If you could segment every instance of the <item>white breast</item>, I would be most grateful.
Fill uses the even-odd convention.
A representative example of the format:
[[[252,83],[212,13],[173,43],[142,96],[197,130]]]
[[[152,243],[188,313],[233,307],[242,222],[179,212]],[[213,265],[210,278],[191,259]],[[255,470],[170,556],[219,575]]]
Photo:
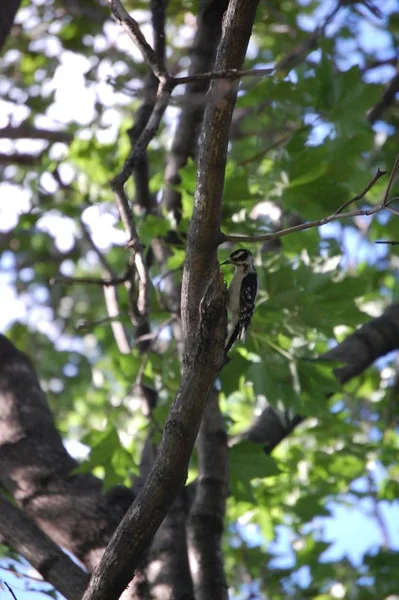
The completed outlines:
[[[236,270],[229,288],[227,307],[230,313],[234,316],[238,315],[240,306],[240,292],[242,280],[245,275],[241,270]]]

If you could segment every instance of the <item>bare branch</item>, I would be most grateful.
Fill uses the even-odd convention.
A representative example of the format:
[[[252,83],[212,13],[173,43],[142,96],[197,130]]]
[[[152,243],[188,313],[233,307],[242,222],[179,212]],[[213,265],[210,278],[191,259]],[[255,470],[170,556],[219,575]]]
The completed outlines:
[[[339,214],[344,209],[351,204],[356,202],[364,197],[367,193],[381,177],[387,173],[386,171],[382,171],[378,168],[376,174],[360,193],[345,203],[332,214],[335,215]],[[384,201],[381,203],[384,204]]]
[[[254,243],[272,240],[283,237],[290,234],[316,227],[322,226],[333,221],[347,218],[351,218],[359,216],[371,216],[379,212],[385,208],[387,208],[380,204],[372,209],[367,209],[333,215],[314,221],[310,221],[271,233],[261,235],[253,236],[226,234],[221,233],[220,240],[220,244],[227,242],[237,243],[240,242]]]
[[[387,187],[385,191],[384,197],[382,203],[384,206],[388,206],[389,202],[389,195],[392,188],[393,184],[396,174],[399,162],[399,153],[398,153],[395,159],[395,161],[392,169]]]
[[[9,586],[7,582],[4,582],[11,595],[14,600],[18,600],[14,592],[10,586]]]
[[[381,509],[380,501],[378,497],[378,487],[372,472],[368,467],[366,470],[366,477],[368,484],[368,492],[372,505],[371,513],[374,517],[382,538],[382,544],[385,549],[392,549],[392,543],[389,528],[384,515]]]
[[[114,190],[118,190],[123,187],[127,180],[130,176],[137,162],[143,155],[150,142],[156,134],[161,120],[169,103],[171,93],[173,89],[169,81],[159,83],[156,103],[150,117],[135,146],[129,154],[119,174],[114,179],[112,183]]]
[[[191,83],[199,81],[208,81],[222,79],[234,80],[243,77],[261,77],[266,75],[269,76],[275,72],[276,68],[253,69],[226,69],[221,71],[217,71],[201,73],[185,76],[172,78],[172,82],[174,86]]]
[[[148,145],[155,134],[168,103],[171,91],[167,86],[161,83],[159,86],[159,95],[151,115],[138,140],[135,146],[130,153],[121,171],[114,179],[112,183],[112,187],[114,191],[117,205],[128,239],[128,245],[131,250],[133,255],[133,259],[140,281],[139,294],[137,305],[140,317],[146,315],[148,311],[149,300],[150,296],[150,279],[146,265],[144,260],[142,247],[138,235],[134,220],[133,212],[126,194],[123,188],[126,181],[131,174],[136,165],[138,160],[143,156]]]
[[[319,227],[339,219],[352,218],[360,216],[371,216],[385,209],[395,211],[389,207],[390,200],[388,199],[399,163],[399,153],[395,160],[387,186],[381,203],[370,209],[366,209],[344,213],[340,212],[342,209],[365,196],[365,195],[386,172],[378,170],[376,174],[362,192],[341,206],[336,212],[329,216],[318,220],[305,222],[288,228],[271,233],[255,236],[251,236],[228,234],[221,233],[219,244],[226,242],[231,242],[235,243],[242,242],[253,243],[274,240],[293,233],[310,229],[310,228]]]
[[[69,132],[36,128],[28,124],[22,124],[17,127],[8,126],[0,129],[0,139],[10,139],[14,140],[23,139],[33,139],[44,140],[50,142],[68,142],[73,139],[73,135]]]
[[[0,153],[0,164],[11,165],[32,166],[38,164],[40,161],[43,153],[38,154],[18,153],[6,154],[8,153]]]
[[[120,315],[118,291],[114,285],[109,285],[107,282],[103,287],[104,298],[108,316],[111,321],[112,331],[119,351],[124,354],[129,354],[131,347],[130,340],[126,329],[122,322],[117,319]],[[80,223],[84,237],[97,256],[107,276],[109,281],[120,279],[110,265],[103,254],[95,243],[85,223],[81,219]],[[133,276],[131,265],[128,264],[122,277],[127,286],[129,281]]]
[[[125,276],[115,278],[107,279],[98,278],[92,277],[70,277],[66,276],[60,277],[53,277],[49,280],[50,285],[54,285],[58,283],[67,284],[76,284],[81,285],[90,284],[106,286],[116,286],[125,283],[129,277],[130,273]]]
[[[129,14],[119,0],[107,0],[108,3],[115,17],[127,33],[130,38],[139,49],[141,52],[144,59],[160,82],[166,83],[170,78],[163,63],[156,54],[154,50],[146,40],[136,20],[132,17]]]

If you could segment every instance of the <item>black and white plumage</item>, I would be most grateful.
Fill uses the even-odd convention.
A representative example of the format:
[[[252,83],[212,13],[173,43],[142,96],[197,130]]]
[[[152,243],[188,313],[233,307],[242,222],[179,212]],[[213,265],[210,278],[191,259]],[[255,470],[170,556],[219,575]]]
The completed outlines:
[[[239,249],[230,254],[229,259],[222,264],[231,264],[235,266],[235,272],[231,283],[228,292],[227,308],[231,315],[231,320],[229,326],[225,349],[226,355],[238,338],[245,339],[245,335],[251,321],[253,315],[258,286],[258,279],[251,252],[245,249]]]

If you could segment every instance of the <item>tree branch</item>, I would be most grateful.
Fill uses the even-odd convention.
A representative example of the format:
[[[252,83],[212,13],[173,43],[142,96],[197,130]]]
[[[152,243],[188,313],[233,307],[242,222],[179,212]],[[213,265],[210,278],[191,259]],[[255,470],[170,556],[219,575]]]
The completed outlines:
[[[130,275],[119,277],[106,279],[93,277],[70,277],[66,276],[58,277],[53,277],[49,280],[50,285],[61,284],[67,284],[88,285],[86,284],[101,285],[106,287],[111,286],[116,286],[125,283],[129,276]]]
[[[358,201],[364,197],[367,193],[382,176],[386,174],[386,171],[381,171],[378,167],[376,174],[360,193],[345,203],[334,212],[333,215],[334,216],[342,212],[342,210],[349,206],[349,205]],[[382,204],[385,204],[384,199]],[[389,189],[389,186],[386,188]]]
[[[225,234],[221,233],[219,244],[227,242],[237,243],[242,242],[253,243],[273,240],[301,231],[307,230],[316,227],[320,227],[333,221],[360,216],[372,216],[387,207],[379,203],[379,205],[371,209],[367,209],[331,215],[327,217],[318,220],[305,222],[288,228],[271,233],[254,236],[239,235],[231,234]]]
[[[190,511],[188,532],[189,540],[189,553],[194,582],[195,596],[196,600],[207,600],[211,598],[223,600],[228,598],[228,588],[225,576],[221,543],[228,490],[228,455],[227,440],[224,422],[219,406],[218,393],[214,390],[206,406],[198,438],[199,475],[196,485],[195,498]]]
[[[17,508],[13,506],[0,494],[0,532],[6,544],[28,561],[42,576],[44,580],[50,583],[69,600],[80,600],[88,583],[89,575],[83,572],[81,568],[77,565],[48,537],[38,528],[36,524]]]
[[[13,140],[24,139],[39,139],[51,142],[69,142],[73,139],[73,135],[66,131],[61,131],[35,128],[28,124],[22,124],[17,127],[8,126],[0,129],[0,139],[9,139]]]
[[[223,362],[223,352],[226,329],[224,287],[219,275],[216,255],[220,224],[223,181],[232,111],[236,100],[237,86],[233,86],[227,100],[217,105],[207,107],[203,128],[204,134],[199,163],[199,173],[193,218],[191,223],[185,272],[184,317],[184,327],[187,334],[186,361],[181,385],[171,408],[155,463],[144,487],[141,491],[116,532],[92,578],[83,600],[115,600],[126,586],[131,576],[131,569],[136,567],[144,548],[148,545],[185,480],[189,461],[205,405]],[[225,16],[224,29],[217,62],[217,69],[242,67],[255,16],[257,0],[232,0]],[[210,167],[210,176],[204,171],[209,161]]]
[[[122,277],[119,278],[106,259],[104,255],[96,245],[85,223],[81,219],[80,223],[84,237],[87,242],[96,255],[108,278],[107,282],[103,284],[103,293],[108,316],[111,321],[111,326],[115,341],[119,350],[123,354],[129,354],[131,347],[130,340],[126,328],[118,318],[120,315],[118,291],[114,285],[110,285],[108,281],[114,281],[121,279],[126,283],[133,277],[133,268],[128,264]]]
[[[20,153],[13,153],[9,154],[0,152],[0,164],[9,165],[13,165],[30,166],[37,165],[40,161],[43,153],[36,154]]]
[[[200,72],[191,75],[178,77],[173,77],[172,80],[174,86],[202,81],[208,81],[222,79],[228,79],[233,81],[245,77],[256,77],[271,76],[277,68],[273,67],[272,68],[252,69],[227,69],[219,71],[204,72]]]
[[[399,304],[393,304],[384,311],[383,315],[368,322],[334,348],[321,356],[321,359],[337,361],[345,365],[334,368],[334,373],[341,384],[344,383],[363,372],[368,367],[378,358],[394,350],[399,348]]]
[[[0,11],[0,49],[2,48],[9,34],[13,24],[17,12],[21,4],[21,0],[10,0],[7,2],[1,4]]]
[[[169,79],[169,77],[162,59],[160,59],[145,38],[136,20],[132,17],[129,14],[119,0],[107,0],[108,3],[115,17],[127,33],[129,37],[141,52],[144,59],[160,82],[166,83]]]
[[[339,212],[344,208],[364,197],[366,194],[386,172],[378,169],[376,174],[363,190],[353,198],[341,206],[336,212],[329,216],[321,219],[298,224],[288,228],[270,233],[255,236],[237,235],[233,235],[221,233],[219,243],[230,242],[236,243],[241,242],[253,243],[274,240],[293,233],[310,229],[310,228],[319,227],[339,219],[352,218],[359,216],[370,216],[379,212],[384,209],[388,208],[389,201],[388,197],[393,184],[394,179],[399,163],[399,153],[395,160],[387,186],[381,203],[370,209],[366,209],[344,213]]]
[[[168,105],[173,87],[169,80],[159,83],[157,95],[157,99],[150,117],[146,125],[138,139],[134,147],[129,154],[120,172],[116,176],[113,181],[113,187],[115,191],[123,187],[132,172],[138,161],[143,155],[150,142],[156,134],[161,120]]]

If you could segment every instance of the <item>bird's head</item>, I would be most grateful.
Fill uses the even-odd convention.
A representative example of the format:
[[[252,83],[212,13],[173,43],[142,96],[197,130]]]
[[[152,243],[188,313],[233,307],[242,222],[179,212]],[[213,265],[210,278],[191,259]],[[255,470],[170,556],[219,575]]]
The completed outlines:
[[[224,261],[221,265],[228,264],[232,264],[238,268],[242,267],[243,268],[253,267],[253,258],[252,254],[249,250],[245,249],[239,249],[234,251],[230,255],[228,260]]]

